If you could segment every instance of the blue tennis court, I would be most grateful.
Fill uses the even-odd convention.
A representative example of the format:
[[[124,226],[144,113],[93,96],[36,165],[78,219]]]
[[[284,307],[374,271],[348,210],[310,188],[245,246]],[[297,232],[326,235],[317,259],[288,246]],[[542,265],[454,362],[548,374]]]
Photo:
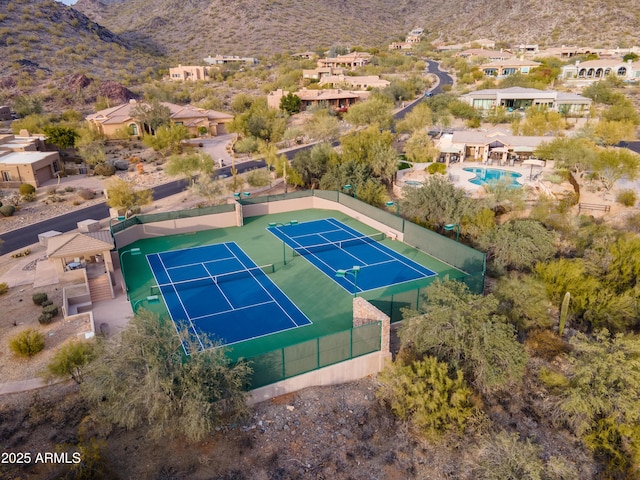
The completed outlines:
[[[192,332],[202,348],[204,347],[201,337],[204,333],[210,339],[227,345],[311,324],[310,320],[269,278],[262,267],[258,267],[235,242],[224,243],[151,254],[147,255],[147,260],[153,273],[157,286],[152,288],[152,293],[160,293],[178,330],[185,326]]]
[[[438,274],[399,253],[392,250],[380,242],[384,237],[383,233],[367,236],[333,218],[281,225],[269,226],[268,230],[292,248],[294,255],[302,256],[344,288],[351,293],[366,291],[430,277]],[[350,269],[356,266],[360,268],[356,278],[352,275],[341,277],[335,276],[338,270]]]

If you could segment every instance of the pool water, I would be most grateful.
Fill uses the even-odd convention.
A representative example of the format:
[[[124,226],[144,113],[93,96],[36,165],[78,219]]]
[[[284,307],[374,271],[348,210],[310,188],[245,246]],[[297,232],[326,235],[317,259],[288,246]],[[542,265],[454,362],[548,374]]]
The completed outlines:
[[[522,176],[520,173],[497,169],[478,167],[469,167],[462,170],[474,173],[476,176],[470,179],[469,182],[476,185],[483,185],[500,181],[507,181],[510,187],[518,188],[523,186],[516,179]]]

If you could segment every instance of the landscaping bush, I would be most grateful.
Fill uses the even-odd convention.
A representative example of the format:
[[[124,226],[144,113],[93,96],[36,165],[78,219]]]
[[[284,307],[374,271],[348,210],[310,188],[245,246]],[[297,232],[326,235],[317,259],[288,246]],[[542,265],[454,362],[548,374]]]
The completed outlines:
[[[16,209],[13,205],[4,205],[0,207],[0,214],[5,217],[9,217],[13,215],[15,213]]]
[[[23,194],[22,197],[23,201],[28,202],[32,202],[36,200],[37,198],[36,194],[35,193],[32,193],[28,194]]]
[[[630,207],[634,206],[637,200],[637,195],[635,191],[631,189],[626,189],[618,192],[616,199],[617,202],[625,206]]]
[[[440,163],[432,162],[427,168],[427,172],[430,174],[445,174],[446,172],[446,166],[444,163]]]
[[[53,301],[51,300],[48,300],[44,301],[41,305],[41,307],[45,307],[53,304]]]
[[[72,186],[66,186],[65,189],[66,192],[71,192],[75,191],[75,188]]]
[[[19,188],[19,193],[23,196],[35,193],[36,189],[34,186],[28,183],[22,183]]]
[[[116,169],[113,165],[106,163],[100,163],[95,166],[94,171],[95,175],[107,176],[111,176],[115,174]]]
[[[0,282],[0,295],[2,295],[8,292],[8,285],[6,282],[2,282],[1,284]]]
[[[93,199],[95,195],[94,191],[85,188],[78,190],[77,194],[82,198],[82,199],[87,200]]]
[[[40,306],[49,299],[47,293],[41,292],[32,295],[32,299],[34,304]]]
[[[267,172],[263,170],[252,170],[247,176],[247,181],[250,186],[255,187],[261,187],[269,185],[270,181],[269,176]]]
[[[247,137],[235,143],[234,150],[238,153],[244,153],[253,152],[258,150],[258,142],[255,138],[251,137]]]
[[[54,316],[49,313],[44,313],[44,312],[39,316],[38,321],[41,325],[47,325],[51,323]]]
[[[31,357],[38,353],[44,349],[44,335],[37,331],[32,329],[28,329],[14,336],[9,342],[9,347],[16,355],[24,357]]]
[[[44,315],[45,314],[50,314],[54,317],[58,315],[58,307],[54,305],[48,305],[44,306],[42,311]]]

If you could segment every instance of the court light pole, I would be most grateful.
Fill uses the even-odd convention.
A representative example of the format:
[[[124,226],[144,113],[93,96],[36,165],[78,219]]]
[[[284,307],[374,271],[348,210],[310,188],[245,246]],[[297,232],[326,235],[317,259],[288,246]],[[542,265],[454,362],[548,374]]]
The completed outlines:
[[[132,256],[141,255],[141,249],[137,247],[124,251],[120,253],[120,265],[123,278],[123,282],[125,289],[127,300],[129,300],[129,293],[128,286],[126,281],[125,270],[123,260],[124,254],[128,253]]]
[[[146,297],[145,297],[134,302],[132,306],[133,313],[135,314],[137,311],[138,305],[143,302],[146,301],[151,304],[152,303],[159,303],[159,296],[157,295],[151,295]]]
[[[336,277],[341,278],[345,278],[349,275],[353,276],[354,280],[354,291],[353,296],[356,297],[357,295],[357,277],[360,271],[361,266],[354,266],[349,269],[338,269],[335,274]]]
[[[356,188],[354,185],[350,184],[347,184],[343,186],[343,189],[348,191],[352,191],[354,200],[355,199],[357,199],[356,192]]]
[[[445,226],[444,224],[444,229],[448,231],[451,231],[455,230],[456,232],[456,242],[459,242],[460,226],[459,224],[446,224]]]
[[[385,206],[389,207],[390,208],[394,206],[396,207],[396,216],[400,216],[400,206],[399,202],[389,201],[387,202],[385,202]]]

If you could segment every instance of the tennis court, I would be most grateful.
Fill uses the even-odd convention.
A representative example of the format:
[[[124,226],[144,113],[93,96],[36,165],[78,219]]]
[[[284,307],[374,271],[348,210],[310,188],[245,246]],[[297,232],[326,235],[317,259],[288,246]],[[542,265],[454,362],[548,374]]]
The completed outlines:
[[[204,333],[209,339],[228,345],[312,324],[308,317],[268,278],[264,267],[259,267],[234,241],[216,244],[149,254],[146,257],[156,283],[151,289],[152,294],[160,293],[177,330],[185,327],[194,334],[201,349],[206,347],[201,340]]]
[[[384,238],[384,234],[365,235],[334,218],[307,221],[309,222],[269,225],[268,230],[292,249],[294,256],[302,256],[317,268],[350,293],[359,293],[412,281],[431,277],[438,274],[380,243]],[[340,276],[340,270],[351,270],[350,274]]]

